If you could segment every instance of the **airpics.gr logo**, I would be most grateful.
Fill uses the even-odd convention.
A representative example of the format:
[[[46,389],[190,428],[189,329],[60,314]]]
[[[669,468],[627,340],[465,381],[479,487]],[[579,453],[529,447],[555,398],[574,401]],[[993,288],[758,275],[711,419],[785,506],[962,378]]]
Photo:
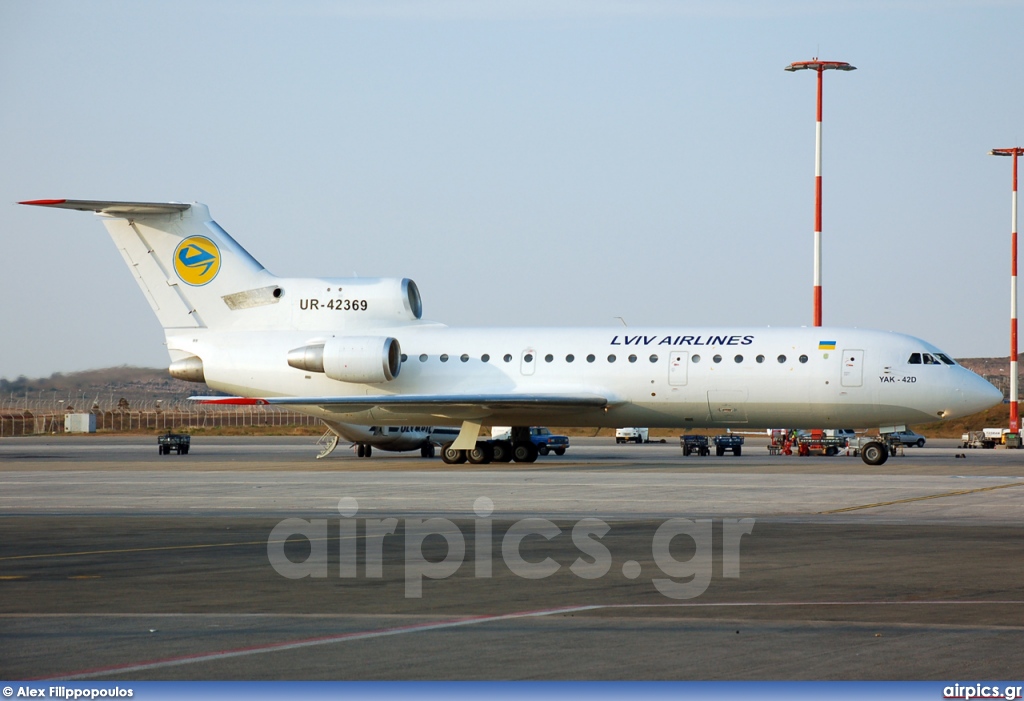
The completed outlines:
[[[219,249],[213,241],[205,237],[199,236],[193,236],[183,240],[175,250],[173,263],[176,274],[185,283],[194,286],[202,286],[213,280],[218,274],[221,263],[221,257]]]

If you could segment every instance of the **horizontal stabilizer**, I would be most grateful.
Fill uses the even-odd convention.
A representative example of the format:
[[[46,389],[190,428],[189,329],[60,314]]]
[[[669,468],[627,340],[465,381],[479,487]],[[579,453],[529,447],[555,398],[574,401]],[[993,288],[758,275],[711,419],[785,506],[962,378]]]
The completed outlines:
[[[188,210],[192,205],[185,203],[153,203],[54,199],[43,199],[19,202],[18,204],[88,211],[117,216],[128,215],[167,214]]]

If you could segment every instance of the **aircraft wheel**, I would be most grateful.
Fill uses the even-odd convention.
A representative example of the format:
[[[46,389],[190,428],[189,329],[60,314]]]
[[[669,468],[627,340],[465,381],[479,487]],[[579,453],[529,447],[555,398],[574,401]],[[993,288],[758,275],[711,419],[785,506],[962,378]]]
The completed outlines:
[[[365,457],[365,448],[364,444],[357,444],[357,457],[361,458]]]
[[[473,449],[466,451],[466,459],[472,464],[486,464],[491,462],[492,456],[490,447],[485,443],[479,442]]]
[[[507,441],[497,441],[492,446],[492,461],[494,462],[509,463],[513,458],[512,444]]]
[[[561,456],[565,454],[565,448],[555,448],[554,451],[556,455]]]
[[[467,461],[466,451],[453,449],[452,447],[452,443],[448,443],[443,446],[441,453],[441,457],[444,463],[449,464],[460,464]]]
[[[517,462],[523,462],[530,463],[535,462],[538,454],[537,447],[531,442],[519,442],[513,445],[513,459]]]
[[[537,453],[542,456],[545,456],[549,454],[549,450],[548,446],[544,445],[538,445],[537,448]]]
[[[365,447],[365,457],[368,458],[372,456],[372,445],[368,444]]]
[[[861,447],[861,456],[863,461],[869,465],[876,466],[885,463],[888,458],[888,449],[881,443],[876,441],[872,441]]]

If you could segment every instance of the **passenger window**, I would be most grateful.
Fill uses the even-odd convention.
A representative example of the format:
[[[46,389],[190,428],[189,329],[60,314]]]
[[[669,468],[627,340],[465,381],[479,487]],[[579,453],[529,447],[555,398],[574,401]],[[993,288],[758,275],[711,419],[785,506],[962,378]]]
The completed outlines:
[[[765,356],[760,354],[756,357],[756,362],[760,364],[764,362],[765,358]]]
[[[511,362],[512,358],[512,354],[505,354],[503,358],[504,362],[508,363]]]
[[[574,362],[574,358],[575,359],[573,354],[568,354],[565,359],[567,363],[571,363]]]
[[[468,354],[462,354],[460,357],[461,362],[468,362],[469,358]]]
[[[698,354],[694,354],[692,357],[692,362],[695,363],[699,363],[701,358],[702,357]]]
[[[722,359],[721,355],[715,354],[712,359],[714,363],[720,363]]]
[[[553,360],[553,355],[551,354],[547,354],[545,357],[545,361],[549,363],[551,363]]]
[[[524,362],[528,363],[532,363],[534,359],[534,355],[527,353],[524,357]]]
[[[614,363],[616,359],[616,357],[614,354],[610,354],[607,359],[609,363]]]
[[[422,354],[419,356],[419,360],[422,362],[426,362],[428,358],[428,355],[426,354]]]
[[[450,357],[446,354],[442,354],[439,358],[441,362],[447,362],[449,358]]]
[[[777,360],[780,364],[785,363],[787,359],[785,355],[779,355]]]
[[[658,357],[656,354],[652,354],[649,359],[651,363],[655,363],[658,361]]]
[[[799,357],[799,362],[804,364],[808,362],[808,356],[806,355],[802,355],[800,356]]]
[[[489,354],[483,354],[481,357],[481,361],[485,363],[489,363],[490,358]]]
[[[628,357],[629,362],[634,364],[637,360],[637,356],[632,354]]]
[[[742,363],[744,359],[742,355],[738,354],[734,357],[734,361],[737,363]]]
[[[405,353],[401,354],[401,362],[403,363],[407,362],[408,358],[408,357]]]
[[[591,354],[589,354],[586,359],[588,363],[593,363],[596,359],[595,355]]]

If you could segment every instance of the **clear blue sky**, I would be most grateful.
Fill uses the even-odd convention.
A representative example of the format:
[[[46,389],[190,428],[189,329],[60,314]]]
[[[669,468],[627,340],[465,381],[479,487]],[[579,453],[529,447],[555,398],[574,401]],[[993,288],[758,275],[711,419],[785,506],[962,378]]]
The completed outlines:
[[[824,323],[898,330],[926,338],[958,357],[1008,354],[1010,161],[986,156],[988,149],[1024,143],[1022,2],[589,1],[91,2],[4,1],[0,6],[0,295],[0,376],[9,378],[121,364],[166,365],[161,331],[100,223],[92,215],[15,206],[17,200],[40,198],[198,201],[272,272],[287,275],[412,277],[422,289],[426,317],[452,325],[613,326],[621,315],[631,325],[808,325],[811,320],[815,76],[782,70],[790,62],[818,57],[851,62],[858,71],[826,74],[824,137]]]

